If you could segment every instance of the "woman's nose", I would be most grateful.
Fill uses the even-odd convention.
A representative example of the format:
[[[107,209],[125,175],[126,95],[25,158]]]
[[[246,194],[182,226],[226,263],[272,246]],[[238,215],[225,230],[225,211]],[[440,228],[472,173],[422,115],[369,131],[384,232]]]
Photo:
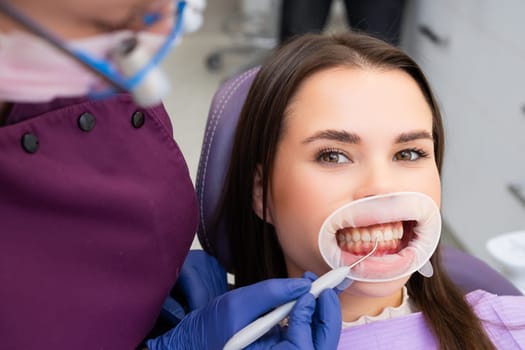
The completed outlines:
[[[354,194],[354,200],[367,197],[389,193],[396,191],[395,184],[395,177],[392,171],[388,166],[375,164],[377,165],[368,165],[362,172],[355,191]]]

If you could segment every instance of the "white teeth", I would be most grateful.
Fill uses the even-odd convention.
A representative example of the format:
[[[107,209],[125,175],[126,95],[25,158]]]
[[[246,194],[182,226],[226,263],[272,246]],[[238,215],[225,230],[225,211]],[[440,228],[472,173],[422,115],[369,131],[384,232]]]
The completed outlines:
[[[365,243],[372,241],[385,242],[390,242],[393,240],[401,239],[403,235],[403,227],[401,221],[393,224],[385,224],[377,225],[371,228],[351,228],[347,229],[342,233],[337,235],[338,242],[342,244]]]
[[[393,228],[393,232],[397,235],[396,237],[397,239],[401,239],[403,235],[403,226],[401,222],[398,222]]]
[[[395,231],[397,236],[396,235],[397,239],[401,239],[403,235],[403,227],[404,226],[400,225],[398,226],[397,226]]]
[[[383,232],[384,238],[384,240],[392,240],[393,238],[393,233],[391,228],[390,227],[386,227]]]
[[[382,241],[387,238],[383,238],[383,233],[378,229],[374,229],[372,235],[372,240],[375,241]]]

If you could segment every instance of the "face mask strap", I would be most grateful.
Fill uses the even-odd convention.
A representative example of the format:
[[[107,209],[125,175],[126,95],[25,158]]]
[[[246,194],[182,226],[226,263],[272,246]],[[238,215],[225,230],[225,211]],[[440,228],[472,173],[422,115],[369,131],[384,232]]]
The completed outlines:
[[[133,76],[128,79],[127,84],[129,84],[129,90],[133,90],[144,78],[150,70],[159,65],[170,51],[173,45],[179,38],[181,36],[184,11],[186,7],[186,1],[178,1],[175,15],[177,19],[176,23],[163,44],[157,51],[148,63],[140,70]]]
[[[122,84],[125,88],[126,91],[133,91],[143,80],[150,71],[160,64],[161,61],[166,57],[173,45],[179,38],[181,34],[184,14],[184,11],[187,5],[186,1],[179,1],[177,5],[175,15],[177,20],[173,28],[162,45],[146,65],[130,78],[122,80]],[[103,74],[118,79],[122,79],[120,73],[105,61],[96,59],[80,51],[79,50],[76,54],[92,66],[105,71]],[[108,97],[116,93],[115,89],[110,88],[103,91],[91,91],[89,96],[94,99],[100,99]]]
[[[46,40],[56,48],[67,55],[73,58],[108,83],[114,87],[102,92],[94,92],[90,95],[95,98],[107,97],[119,91],[133,91],[153,68],[159,65],[161,61],[165,58],[172,46],[181,35],[184,11],[186,7],[186,1],[178,1],[175,15],[177,20],[173,28],[168,35],[164,43],[157,51],[146,65],[131,77],[127,78],[122,76],[118,70],[107,60],[95,58],[88,53],[70,47],[60,38],[26,16],[21,12],[4,1],[0,0],[0,10],[26,28],[32,33]],[[147,18],[145,18],[145,24],[154,23],[152,14],[147,14]]]

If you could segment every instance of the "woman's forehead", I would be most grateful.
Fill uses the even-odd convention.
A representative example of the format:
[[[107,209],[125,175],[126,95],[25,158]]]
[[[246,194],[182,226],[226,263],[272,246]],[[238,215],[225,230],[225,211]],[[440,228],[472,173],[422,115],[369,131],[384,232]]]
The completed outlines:
[[[302,83],[287,107],[284,122],[288,124],[303,124],[307,123],[327,127],[347,122],[354,125],[378,123],[394,119],[399,123],[419,124],[421,126],[432,126],[432,112],[423,94],[414,79],[402,70],[385,70],[353,68],[338,68],[318,72],[308,78]]]

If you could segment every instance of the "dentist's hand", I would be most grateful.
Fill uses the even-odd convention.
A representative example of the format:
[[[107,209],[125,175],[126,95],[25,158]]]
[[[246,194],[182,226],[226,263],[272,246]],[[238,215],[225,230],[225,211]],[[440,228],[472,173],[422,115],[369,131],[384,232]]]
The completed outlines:
[[[222,349],[226,342],[238,331],[256,319],[264,313],[276,307],[301,296],[289,316],[288,327],[283,328],[276,326],[268,334],[247,349],[266,349],[270,348],[283,350],[316,349],[336,349],[341,329],[341,318],[339,302],[333,290],[324,291],[317,301],[308,293],[311,283],[309,279],[273,279],[237,289],[219,296],[207,305],[190,313],[172,330],[160,337],[148,341],[147,345],[150,350],[196,349]]]
[[[316,301],[312,295],[308,293],[299,298],[288,318],[288,326],[283,328],[276,326],[264,337],[247,348],[251,350],[273,349],[278,350],[291,350],[336,349],[339,341],[341,326],[341,318],[340,305],[336,294],[332,289],[327,289],[321,293]]]
[[[197,249],[198,250],[191,250],[186,258],[175,286],[175,290],[184,300],[189,312],[205,306],[212,300],[228,291],[227,274],[216,258],[210,255],[205,251]]]

